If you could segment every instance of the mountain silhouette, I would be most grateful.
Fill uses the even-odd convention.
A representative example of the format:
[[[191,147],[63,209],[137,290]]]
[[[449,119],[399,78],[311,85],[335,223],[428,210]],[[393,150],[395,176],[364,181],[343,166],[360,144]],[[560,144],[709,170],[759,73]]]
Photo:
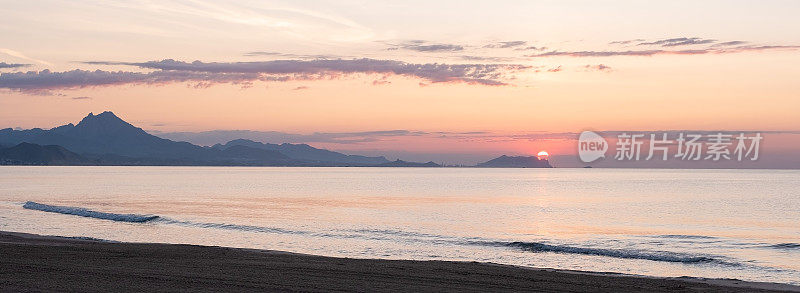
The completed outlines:
[[[356,155],[348,155],[328,150],[315,148],[305,144],[291,144],[287,143],[279,144],[262,143],[244,139],[231,140],[225,144],[217,144],[211,148],[225,150],[235,146],[244,146],[259,149],[277,151],[291,158],[301,160],[320,162],[328,162],[358,165],[376,165],[390,162],[384,156],[376,157],[371,157]]]
[[[503,155],[499,157],[477,165],[479,167],[511,168],[552,168],[548,161],[549,160],[540,159],[534,156],[509,156]]]
[[[189,159],[203,158],[208,155],[203,148],[187,143],[176,142],[156,137],[124,121],[111,112],[107,111],[97,115],[90,113],[76,125],[68,124],[48,130],[37,129],[18,131],[8,129],[0,130],[0,142],[7,144],[16,144],[22,142],[27,142],[42,145],[59,145],[76,153],[96,155],[112,154],[121,156],[136,157],[167,158],[183,157]]]
[[[60,146],[54,145],[43,146],[35,144],[23,142],[15,146],[7,148],[0,149],[0,165],[90,165],[95,164],[91,161]]]
[[[442,166],[431,161],[426,163],[412,162],[405,161],[401,160],[397,160],[385,163],[379,165],[377,166],[384,167],[440,167]]]
[[[315,148],[305,144],[269,144],[246,140],[234,140],[222,145],[211,147],[204,147],[185,142],[178,142],[154,136],[120,118],[110,111],[95,115],[91,112],[76,125],[71,123],[47,130],[37,128],[26,130],[0,129],[0,148],[9,153],[8,162],[19,164],[70,164],[81,165],[85,164],[108,165],[189,165],[236,166],[380,166],[390,161],[383,157],[371,157],[343,154],[327,150]]]

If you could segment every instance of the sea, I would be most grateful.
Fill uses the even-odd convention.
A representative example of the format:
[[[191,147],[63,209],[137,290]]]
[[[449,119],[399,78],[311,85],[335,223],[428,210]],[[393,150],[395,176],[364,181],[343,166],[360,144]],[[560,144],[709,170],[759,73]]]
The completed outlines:
[[[4,166],[0,168],[0,230],[108,241],[192,244],[273,250],[338,257],[486,262],[518,266],[618,273],[665,277],[729,278],[800,285],[800,170],[581,169],[390,168],[200,167],[94,167]]]

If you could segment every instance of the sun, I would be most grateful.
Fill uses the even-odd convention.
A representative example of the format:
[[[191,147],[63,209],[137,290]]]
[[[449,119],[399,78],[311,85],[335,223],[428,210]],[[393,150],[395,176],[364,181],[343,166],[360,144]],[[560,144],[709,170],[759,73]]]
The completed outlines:
[[[542,159],[546,159],[550,158],[550,154],[545,151],[542,151],[537,154],[536,155],[537,158]]]

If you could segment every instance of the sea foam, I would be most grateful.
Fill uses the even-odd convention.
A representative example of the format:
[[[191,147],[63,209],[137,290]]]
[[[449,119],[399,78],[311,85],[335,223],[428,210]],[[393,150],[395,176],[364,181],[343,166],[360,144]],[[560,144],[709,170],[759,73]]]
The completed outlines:
[[[588,255],[593,255],[629,259],[639,259],[655,261],[689,263],[717,262],[724,263],[711,257],[690,255],[680,253],[661,251],[649,251],[633,250],[617,249],[595,248],[548,244],[536,242],[510,242],[508,243],[503,243],[504,246],[518,248],[526,251],[535,252],[547,252]]]

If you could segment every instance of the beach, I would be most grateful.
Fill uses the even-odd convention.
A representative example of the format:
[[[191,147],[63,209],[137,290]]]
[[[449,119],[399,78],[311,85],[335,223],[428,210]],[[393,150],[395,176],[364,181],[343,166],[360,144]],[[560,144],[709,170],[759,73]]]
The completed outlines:
[[[800,292],[800,287],[781,284],[747,282],[729,279],[657,278],[616,274],[530,268],[473,262],[387,260],[338,258],[273,251],[190,245],[110,242],[90,239],[81,239],[8,232],[0,232],[0,291],[61,291],[82,292],[113,291],[188,291],[196,292],[243,291],[525,291],[552,292]]]

